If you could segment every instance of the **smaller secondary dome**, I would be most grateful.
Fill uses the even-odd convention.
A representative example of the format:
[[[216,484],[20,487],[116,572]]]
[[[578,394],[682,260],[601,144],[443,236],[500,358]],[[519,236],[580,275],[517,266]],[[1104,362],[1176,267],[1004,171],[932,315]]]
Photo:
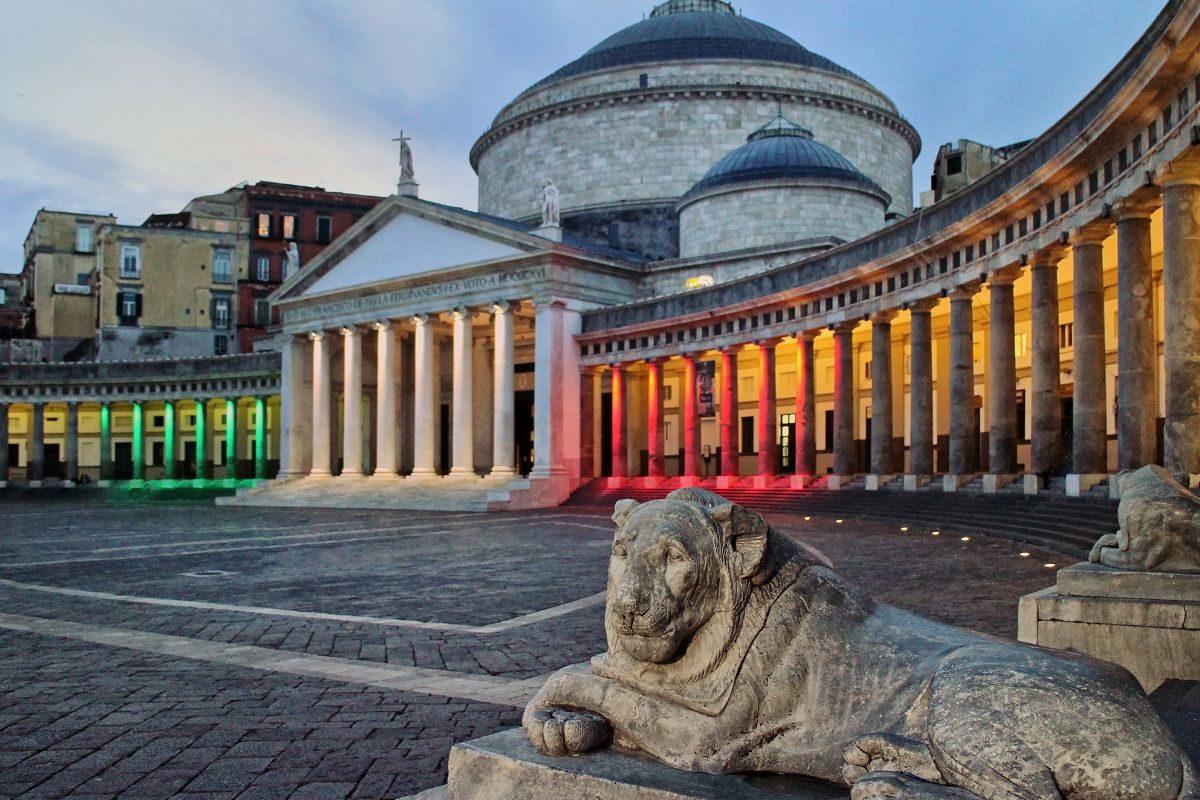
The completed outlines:
[[[886,198],[885,204],[891,202],[887,193],[834,149],[814,140],[812,132],[780,116],[747,137],[747,143],[725,156],[680,200],[682,204],[704,191],[727,185],[774,179],[799,178],[827,179],[853,184],[865,191]]]

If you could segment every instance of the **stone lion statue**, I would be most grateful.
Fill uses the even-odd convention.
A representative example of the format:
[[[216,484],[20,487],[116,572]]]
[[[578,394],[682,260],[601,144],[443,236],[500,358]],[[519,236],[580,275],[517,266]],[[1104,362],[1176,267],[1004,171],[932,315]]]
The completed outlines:
[[[1185,573],[1200,573],[1200,499],[1186,488],[1162,467],[1152,465],[1120,475],[1121,499],[1118,511],[1120,528],[1116,534],[1106,534],[1097,541],[1089,555],[1089,561],[1120,569]]]
[[[1021,645],[942,625],[874,601],[838,576],[817,554],[775,533],[759,515],[704,490],[684,488],[657,502],[617,502],[605,621],[609,652],[554,674],[525,710],[522,725],[536,751],[553,756],[580,754],[609,745],[640,751],[677,768],[711,773],[764,772],[804,775],[850,786],[853,800],[1197,800],[1200,796],[1192,766],[1128,672],[1119,667],[1073,654]]]

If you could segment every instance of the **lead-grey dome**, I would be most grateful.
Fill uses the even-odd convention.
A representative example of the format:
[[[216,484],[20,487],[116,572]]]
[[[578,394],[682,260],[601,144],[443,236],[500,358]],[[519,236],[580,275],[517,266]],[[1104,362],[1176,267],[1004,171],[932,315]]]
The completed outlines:
[[[648,18],[609,37],[580,57],[536,84],[534,88],[565,79],[609,68],[668,61],[726,59],[778,62],[817,69],[861,80],[854,74],[829,59],[809,51],[790,37],[767,25],[738,15],[729,3],[718,0],[671,0],[656,7]]]

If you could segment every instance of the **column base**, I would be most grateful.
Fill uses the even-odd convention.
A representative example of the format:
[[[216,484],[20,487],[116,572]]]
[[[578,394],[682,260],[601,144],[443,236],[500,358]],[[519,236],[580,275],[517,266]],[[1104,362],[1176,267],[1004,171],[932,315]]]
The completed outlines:
[[[1043,478],[1036,474],[1023,474],[1023,492],[1027,495],[1036,495],[1040,493],[1045,486],[1045,482]]]
[[[905,491],[912,492],[916,491],[921,487],[931,482],[932,476],[927,475],[909,474],[903,475],[903,487]]]
[[[605,479],[605,486],[609,489],[616,489],[625,488],[628,484],[628,479],[623,477],[609,477]],[[532,479],[537,479],[534,475],[530,474]]]
[[[515,469],[510,466],[494,466],[488,476],[499,479],[512,479],[518,476]]]
[[[956,492],[976,477],[972,474],[961,474],[959,475],[947,475],[943,476],[943,491],[948,492]]]
[[[1109,479],[1108,473],[1099,473],[1097,474],[1068,474],[1066,478],[1066,495],[1072,497],[1079,497],[1094,487]]]
[[[7,487],[8,481],[0,481],[0,489],[8,488]]]
[[[983,476],[983,492],[987,494],[994,494],[1004,487],[1022,478],[1022,474],[994,474],[988,473]]]
[[[98,480],[96,483],[97,487],[102,488],[108,488],[112,487],[114,482],[111,480]]]
[[[679,484],[680,488],[686,488],[699,486],[702,481],[702,477],[693,475],[691,476],[681,476],[679,479]]]
[[[756,489],[766,489],[771,487],[777,480],[777,476],[773,475],[764,475],[760,474],[754,476],[752,480],[752,486]]]
[[[387,482],[402,481],[403,477],[393,470],[384,470],[382,471],[377,469],[370,477],[370,480],[376,481]]]
[[[868,491],[879,491],[885,485],[895,480],[897,476],[888,474],[886,475],[868,474],[865,479],[865,489]]]
[[[741,480],[740,476],[734,475],[721,475],[716,478],[716,487],[719,489],[727,489],[736,486]]]
[[[665,483],[665,479],[661,476],[647,476],[639,479],[640,485],[645,488],[657,488],[661,486]]]
[[[793,474],[790,478],[790,487],[794,490],[799,490],[806,489],[815,483],[815,477],[811,475]]]
[[[356,478],[360,478],[364,477],[364,473],[360,470],[344,470],[338,475],[339,479]]]
[[[39,480],[31,480],[27,482],[27,488],[41,488],[43,485],[43,481]]]
[[[467,479],[473,479],[479,477],[473,469],[469,468],[452,468],[451,472],[446,476],[449,478],[458,480]]]
[[[60,485],[65,488],[73,488],[77,485],[75,481],[68,480],[64,480]]]
[[[826,488],[830,490],[841,490],[848,486],[854,479],[854,475],[834,475],[832,474],[827,477]]]
[[[442,476],[438,474],[435,470],[429,469],[414,469],[408,477],[409,480],[426,481],[440,480]]]
[[[324,479],[333,477],[332,472],[328,470],[311,470],[305,477],[309,479]]]

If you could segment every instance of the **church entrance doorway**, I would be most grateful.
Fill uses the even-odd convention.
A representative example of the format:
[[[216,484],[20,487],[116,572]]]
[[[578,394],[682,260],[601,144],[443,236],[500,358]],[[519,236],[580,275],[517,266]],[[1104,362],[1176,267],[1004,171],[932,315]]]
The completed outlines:
[[[517,470],[520,475],[527,476],[532,470],[533,465],[534,419],[534,391],[516,391],[514,397],[514,429]]]

